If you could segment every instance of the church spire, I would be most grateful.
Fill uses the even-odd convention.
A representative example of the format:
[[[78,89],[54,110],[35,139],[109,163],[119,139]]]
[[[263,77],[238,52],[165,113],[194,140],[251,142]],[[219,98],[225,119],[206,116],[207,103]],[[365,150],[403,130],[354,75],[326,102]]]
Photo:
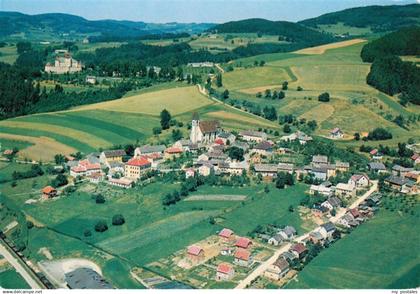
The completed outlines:
[[[192,120],[198,121],[199,120],[199,116],[197,112],[194,112],[192,116]]]

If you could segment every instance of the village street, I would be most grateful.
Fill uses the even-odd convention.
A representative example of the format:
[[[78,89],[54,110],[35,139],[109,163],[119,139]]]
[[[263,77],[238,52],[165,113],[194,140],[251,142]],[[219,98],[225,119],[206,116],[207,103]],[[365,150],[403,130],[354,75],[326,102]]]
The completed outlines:
[[[22,265],[21,261],[12,255],[7,247],[1,243],[0,244],[0,255],[2,255],[15,269],[24,279],[27,283],[32,289],[39,289],[46,288],[33,278],[29,270],[28,270]]]
[[[265,272],[269,267],[273,263],[278,259],[281,254],[286,252],[290,249],[292,245],[291,243],[287,243],[281,247],[267,260],[260,265],[253,271],[234,288],[237,289],[243,289],[247,287],[254,280]],[[355,201],[346,209],[342,209],[337,215],[329,219],[332,223],[336,223],[347,211],[349,209],[355,208],[369,197],[372,193],[376,191],[378,186],[378,181],[372,181],[373,185],[366,193],[361,196]],[[313,230],[293,240],[297,243],[301,242],[307,238],[310,234],[318,229],[317,227]]]

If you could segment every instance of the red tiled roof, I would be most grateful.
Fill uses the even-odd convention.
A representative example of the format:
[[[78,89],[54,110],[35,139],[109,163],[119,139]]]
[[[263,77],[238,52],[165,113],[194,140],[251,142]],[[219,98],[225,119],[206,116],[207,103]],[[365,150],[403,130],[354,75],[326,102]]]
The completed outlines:
[[[189,246],[187,252],[189,254],[197,256],[203,251],[203,249],[197,246],[193,245],[191,246]]]
[[[378,150],[376,149],[374,149],[370,151],[370,154],[373,155],[377,154]]]
[[[232,268],[229,264],[221,263],[223,264],[219,264],[217,268],[217,272],[220,272],[225,274],[229,274],[231,272]]]
[[[88,163],[90,164],[86,165],[86,169],[89,170],[93,170],[100,169],[101,167],[99,163],[93,164]]]
[[[170,147],[166,149],[165,152],[171,154],[177,153],[181,153],[183,152],[182,148],[172,147]]]
[[[87,168],[84,166],[82,166],[78,165],[80,166],[75,166],[71,168],[71,171],[78,173],[82,172],[86,172]]]
[[[420,156],[420,155],[416,153],[417,154],[413,154],[411,158],[413,160],[417,160]]]
[[[145,157],[132,157],[127,163],[127,165],[134,166],[146,166],[151,164],[147,158]]]
[[[50,186],[47,186],[42,189],[42,193],[47,194],[49,194],[56,191],[56,189]]]
[[[217,139],[213,142],[219,145],[224,145],[224,143],[222,139],[220,138]]]
[[[248,261],[250,257],[251,253],[248,251],[243,249],[239,249],[237,250],[236,250],[235,254],[235,258],[240,259],[246,261]]]
[[[82,166],[86,166],[90,164],[90,162],[86,159],[79,161],[79,165]]]
[[[233,232],[232,230],[225,228],[221,230],[219,234],[220,237],[228,238],[232,236]]]
[[[330,132],[333,133],[341,132],[341,129],[337,127],[335,128]]]
[[[12,149],[8,149],[4,151],[3,154],[5,155],[9,155],[13,154],[13,150]]]
[[[241,237],[236,241],[235,246],[243,248],[248,248],[248,246],[252,244],[251,240],[248,240],[250,239],[243,237]]]
[[[364,177],[366,177],[369,181],[369,179],[366,175],[360,174],[356,174],[351,176],[351,181],[352,179],[355,183],[356,182],[363,178]]]
[[[307,249],[303,244],[299,243],[295,244],[291,247],[291,250],[297,252],[299,254],[300,254],[306,251]]]

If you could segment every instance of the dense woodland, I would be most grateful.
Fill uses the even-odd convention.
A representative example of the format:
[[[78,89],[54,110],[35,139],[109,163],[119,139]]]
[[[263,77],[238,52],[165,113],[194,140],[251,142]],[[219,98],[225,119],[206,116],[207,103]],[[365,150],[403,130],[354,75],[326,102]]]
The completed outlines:
[[[399,56],[408,55],[420,55],[420,27],[410,27],[384,36],[364,46],[361,53],[362,60],[366,62],[373,62],[371,68],[370,72],[367,77],[367,83],[381,91],[391,95],[399,94],[400,103],[404,105],[409,102],[420,105],[420,68],[413,63],[402,61]]]
[[[402,6],[398,5],[388,6],[373,6],[353,8],[347,9],[342,11],[325,14],[318,17],[301,21],[300,24],[312,27],[316,27],[320,25],[332,25],[340,23],[349,26],[363,28],[370,27],[373,32],[383,32],[395,30],[400,28],[419,24],[420,6],[416,4]]]

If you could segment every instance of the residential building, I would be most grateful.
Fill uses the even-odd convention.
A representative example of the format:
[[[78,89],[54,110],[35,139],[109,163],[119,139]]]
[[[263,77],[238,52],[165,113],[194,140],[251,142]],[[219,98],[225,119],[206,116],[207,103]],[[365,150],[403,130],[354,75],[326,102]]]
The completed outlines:
[[[50,186],[47,186],[42,189],[42,198],[44,199],[48,199],[53,198],[57,196],[57,190],[54,188]]]
[[[314,155],[312,158],[312,164],[318,165],[321,164],[328,164],[328,158],[327,156],[319,155]]]
[[[163,155],[164,151],[166,150],[166,146],[164,145],[143,145],[145,146],[137,147],[134,152],[134,156],[137,157],[147,155],[151,155],[155,154],[159,155]]]
[[[396,176],[406,177],[405,176],[406,174],[411,172],[415,170],[412,168],[408,168],[398,165],[394,165],[392,168],[392,174]]]
[[[234,258],[234,263],[240,266],[247,267],[249,267],[252,263],[252,259],[251,252],[250,252],[247,250],[242,249],[238,248],[235,253]]]
[[[217,135],[217,139],[223,140],[222,141],[224,145],[232,145],[232,143],[234,143],[236,139],[236,136],[231,133],[227,132],[222,132]]]
[[[385,173],[387,172],[386,168],[384,164],[379,162],[370,162],[368,165],[369,170],[376,173],[381,174],[381,173]]]
[[[337,127],[335,128],[334,129],[330,131],[330,138],[333,139],[340,139],[344,137],[344,134],[340,128]]]
[[[219,233],[218,236],[225,240],[232,240],[233,236],[234,236],[234,232],[231,230],[227,228],[222,229]]]
[[[304,257],[306,254],[308,250],[304,244],[301,243],[297,243],[291,246],[290,252],[296,256],[296,258],[300,259]]]
[[[174,147],[170,147],[165,150],[164,157],[166,159],[171,159],[180,157],[183,152],[183,150],[182,148]]]
[[[185,175],[186,179],[191,178],[189,177],[194,177],[195,175],[195,170],[191,168],[185,170]]]
[[[335,225],[331,222],[328,222],[320,226],[319,232],[323,235],[324,238],[328,239],[332,239],[333,233],[334,233],[336,229]]]
[[[251,152],[259,154],[264,156],[268,156],[272,154],[273,150],[273,145],[271,142],[265,141],[261,141],[255,146],[254,147]]]
[[[187,256],[189,260],[195,263],[197,263],[202,262],[205,258],[204,250],[201,247],[193,245],[187,248]]]
[[[286,227],[280,230],[279,230],[278,234],[279,234],[286,240],[292,240],[296,235],[296,229],[292,226],[286,226]]]
[[[279,257],[275,262],[268,267],[264,274],[266,277],[274,280],[278,280],[285,276],[289,271],[289,264],[285,258],[283,257]]]
[[[246,249],[250,246],[252,245],[252,241],[249,239],[245,237],[241,237],[236,240],[235,246],[241,248]]]
[[[344,172],[348,172],[350,168],[350,163],[348,162],[336,161],[335,166],[337,171]]]
[[[350,184],[346,183],[338,183],[335,190],[335,194],[339,197],[349,198],[357,196],[356,195],[356,187]]]
[[[396,176],[392,175],[390,176],[384,180],[385,184],[386,184],[392,189],[401,192],[403,188],[409,181],[409,180],[400,176]]]
[[[235,272],[232,266],[226,263],[222,263],[218,265],[216,275],[216,281],[224,281],[231,280],[233,277]]]
[[[119,187],[124,188],[131,188],[133,184],[134,181],[132,179],[126,178],[122,177],[124,178],[114,179],[116,178],[108,178],[108,184]]]
[[[268,239],[268,244],[275,246],[277,246],[281,244],[282,242],[286,240],[281,234],[275,234],[275,235]]]
[[[351,177],[348,182],[349,185],[352,185],[358,189],[368,187],[370,183],[370,180],[368,176],[364,174],[356,174],[352,176]]]
[[[278,172],[283,172],[293,174],[294,170],[294,164],[288,163],[279,163],[277,167],[278,168]]]
[[[254,166],[254,170],[257,175],[260,174],[264,177],[270,177],[274,178],[277,177],[278,169],[278,165],[274,164],[255,164]]]
[[[311,185],[310,187],[309,194],[312,195],[316,194],[317,193],[328,197],[333,195],[333,191],[331,187],[326,187],[322,185]]]
[[[342,203],[340,199],[334,196],[332,197],[331,197],[322,203],[321,206],[327,208],[329,210],[331,210],[336,209],[340,207]]]
[[[205,176],[209,176],[213,171],[214,173],[214,166],[211,164],[209,163],[205,163],[199,167],[198,170],[200,175]]]

